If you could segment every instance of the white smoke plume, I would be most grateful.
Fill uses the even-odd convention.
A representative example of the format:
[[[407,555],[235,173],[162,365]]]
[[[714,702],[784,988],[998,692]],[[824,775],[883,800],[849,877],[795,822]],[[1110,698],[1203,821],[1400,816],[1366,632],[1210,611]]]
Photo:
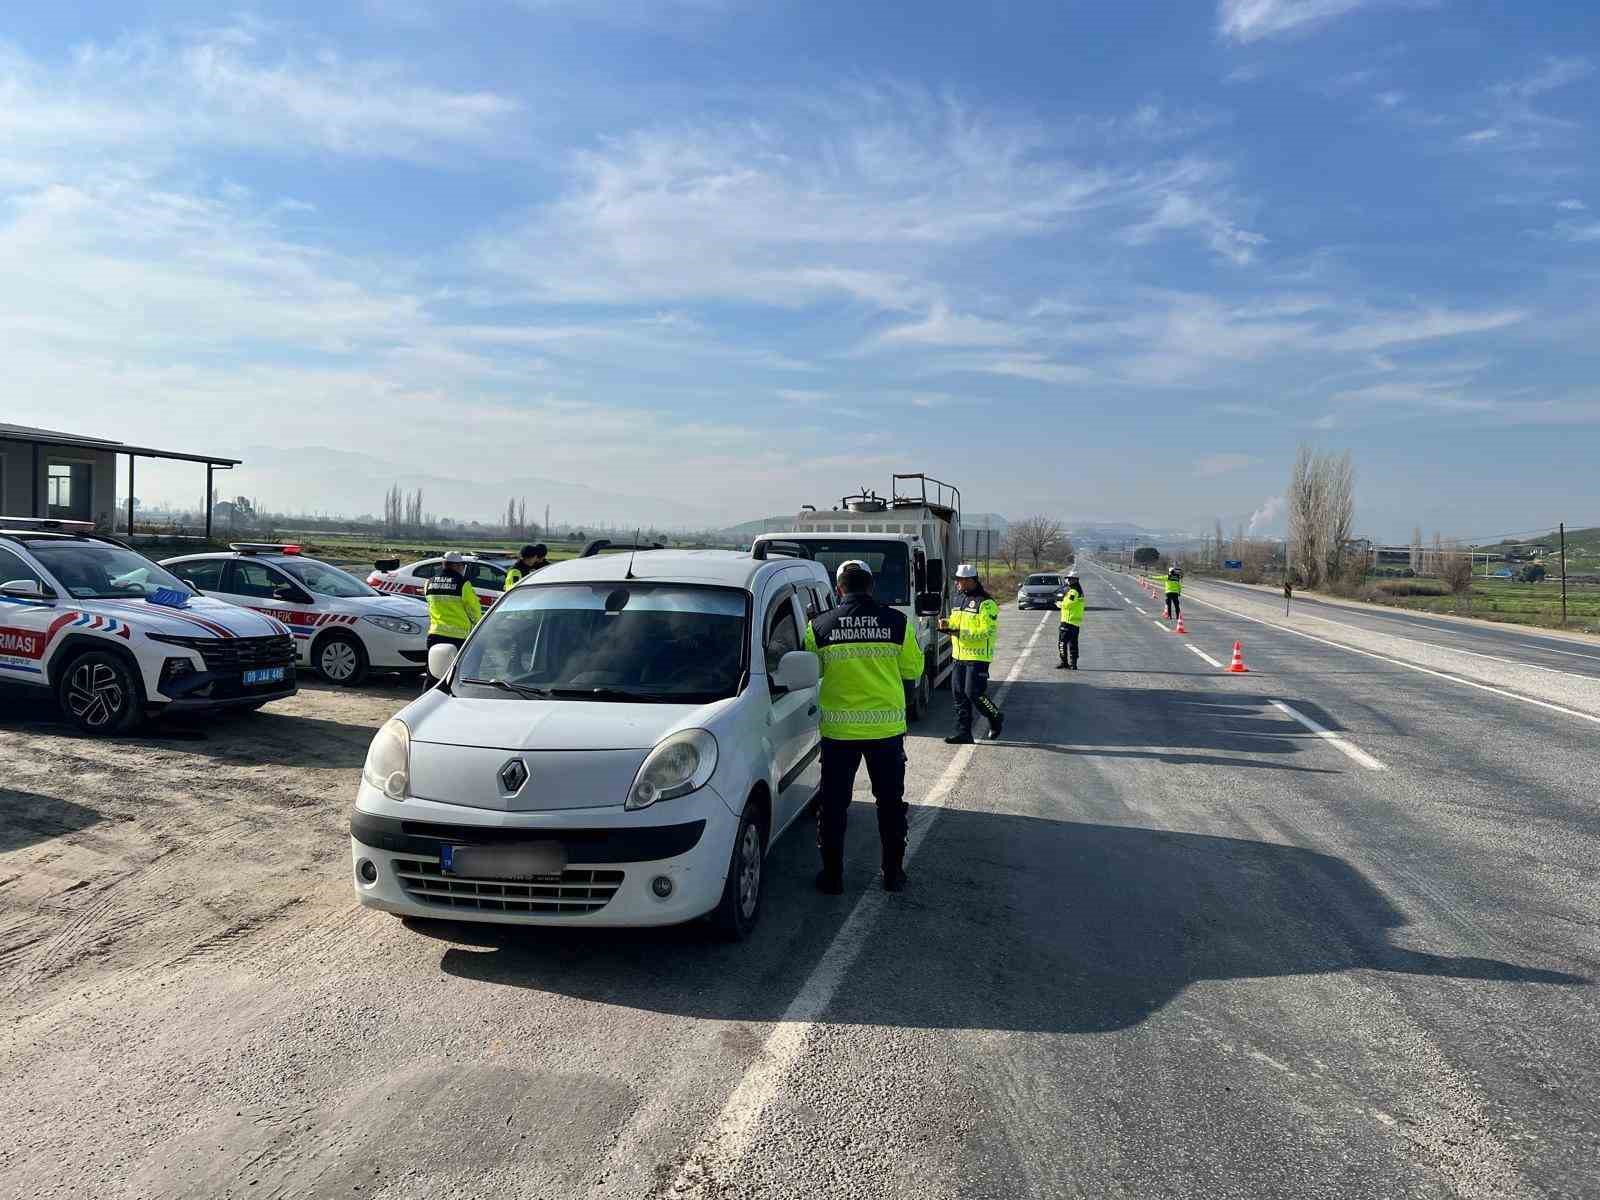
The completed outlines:
[[[1268,498],[1249,518],[1248,532],[1254,534],[1258,528],[1272,522],[1284,509],[1284,499],[1280,494]]]

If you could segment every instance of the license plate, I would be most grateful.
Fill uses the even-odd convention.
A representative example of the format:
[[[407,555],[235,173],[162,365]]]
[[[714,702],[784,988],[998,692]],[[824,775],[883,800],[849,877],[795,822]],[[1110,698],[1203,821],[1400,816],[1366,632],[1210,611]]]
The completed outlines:
[[[531,842],[496,846],[464,846],[444,845],[441,854],[441,870],[444,874],[483,879],[557,881],[565,869],[567,861],[564,846],[557,842]]]
[[[244,672],[242,681],[245,686],[252,686],[280,682],[285,679],[285,667],[249,670]]]

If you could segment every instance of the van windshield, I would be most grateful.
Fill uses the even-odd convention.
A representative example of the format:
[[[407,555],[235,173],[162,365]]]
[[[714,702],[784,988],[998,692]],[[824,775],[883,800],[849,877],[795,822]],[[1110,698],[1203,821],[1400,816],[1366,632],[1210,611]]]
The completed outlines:
[[[904,607],[911,604],[911,574],[908,544],[900,541],[826,540],[806,538],[803,543],[812,553],[816,561],[824,566],[832,578],[841,563],[852,559],[865,562],[874,575],[874,598],[881,604]]]
[[[532,585],[514,589],[497,602],[463,651],[455,686],[462,695],[634,702],[707,703],[736,694],[746,667],[748,604],[745,593],[737,589],[686,585],[608,582],[602,583]]]

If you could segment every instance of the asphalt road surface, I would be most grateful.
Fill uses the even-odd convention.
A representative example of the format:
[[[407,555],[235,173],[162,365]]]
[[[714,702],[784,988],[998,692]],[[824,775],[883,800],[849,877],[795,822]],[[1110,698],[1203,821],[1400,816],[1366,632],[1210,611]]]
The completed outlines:
[[[1600,677],[1600,642],[1542,634],[1514,624],[1464,620],[1372,606],[1355,607],[1300,595],[1292,598],[1293,611],[1303,612],[1356,629],[1396,635],[1456,650],[1464,650],[1591,677]],[[1212,588],[1271,601],[1276,595],[1267,589],[1215,580],[1195,581],[1202,592]],[[1186,592],[1197,585],[1186,583]]]
[[[846,896],[814,895],[815,847],[802,829],[773,849],[763,927],[749,944],[720,946],[698,929],[612,934],[405,923],[352,904],[338,829],[360,762],[329,748],[313,773],[288,768],[278,827],[220,796],[192,819],[194,843],[261,897],[258,918],[234,920],[217,883],[196,887],[161,857],[130,881],[195,932],[183,951],[149,949],[140,923],[118,922],[111,891],[75,938],[95,955],[58,975],[31,949],[0,959],[0,1190],[9,1196],[716,1197],[1600,1197],[1600,826],[1594,725],[1202,609],[1178,638],[1129,584],[1090,571],[1081,672],[1054,669],[1054,615],[1004,613],[996,679],[1008,677],[1006,739],[957,751],[943,744],[948,697],[911,742],[912,890],[890,897],[875,888],[875,826],[864,802],[853,812]],[[30,770],[29,795],[92,808],[116,768],[114,752],[64,737],[6,750],[0,728],[0,769]],[[58,849],[41,834],[0,841],[0,905],[21,868]],[[175,761],[146,796],[151,821],[184,782]],[[1221,673],[1234,639],[1246,641],[1250,675]],[[62,841],[115,833],[88,823]]]

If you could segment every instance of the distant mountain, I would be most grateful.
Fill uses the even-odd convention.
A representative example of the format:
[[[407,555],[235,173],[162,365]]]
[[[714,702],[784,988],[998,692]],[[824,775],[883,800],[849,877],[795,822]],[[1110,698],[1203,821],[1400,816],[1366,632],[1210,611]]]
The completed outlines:
[[[241,451],[245,463],[217,480],[226,493],[250,495],[268,510],[313,515],[355,516],[382,513],[384,495],[396,483],[405,492],[422,489],[424,512],[465,521],[497,521],[503,516],[508,498],[526,499],[530,516],[542,524],[547,504],[553,522],[579,526],[644,526],[699,529],[719,524],[716,513],[674,500],[627,494],[535,476],[496,479],[421,472],[359,452],[323,447],[284,448],[256,446]],[[470,475],[471,463],[461,463],[463,475]]]

